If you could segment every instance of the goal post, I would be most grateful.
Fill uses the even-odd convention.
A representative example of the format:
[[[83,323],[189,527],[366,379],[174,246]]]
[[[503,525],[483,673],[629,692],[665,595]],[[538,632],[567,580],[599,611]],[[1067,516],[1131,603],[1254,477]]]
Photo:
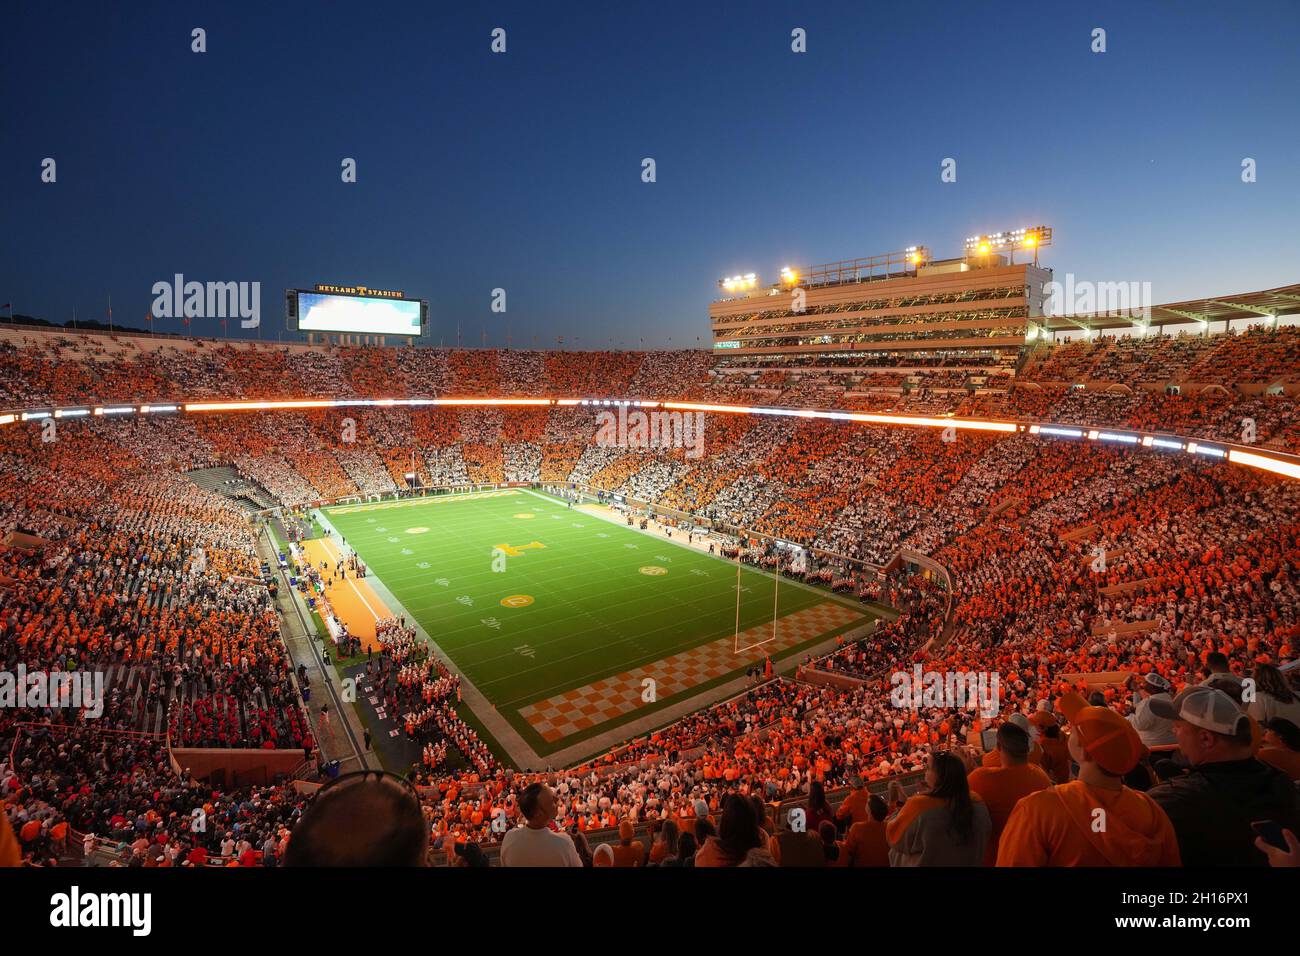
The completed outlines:
[[[765,622],[747,629],[742,633],[739,627],[740,619],[740,607],[742,590],[741,575],[742,560],[739,551],[737,557],[737,577],[735,586],[736,596],[736,622],[733,643],[733,654],[741,654],[757,649],[775,641],[777,633],[779,586],[779,573],[773,576],[774,587],[772,617],[770,628]]]

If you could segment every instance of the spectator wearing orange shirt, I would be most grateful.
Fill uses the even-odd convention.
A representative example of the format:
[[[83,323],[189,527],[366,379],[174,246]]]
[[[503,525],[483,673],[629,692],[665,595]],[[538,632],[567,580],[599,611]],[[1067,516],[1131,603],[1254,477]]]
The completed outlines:
[[[888,815],[888,806],[882,798],[872,794],[867,801],[868,819],[854,824],[849,829],[844,845],[847,865],[854,867],[888,867],[890,864],[885,822]]]
[[[1053,724],[1044,729],[1041,745],[1043,752],[1043,769],[1054,784],[1061,784],[1069,782],[1072,770],[1072,764],[1066,738],[1062,735],[1060,725]]]
[[[1052,711],[1050,701],[1044,699],[1039,701],[1034,712],[1028,719],[1038,730],[1040,735],[1046,731],[1048,727],[1059,726],[1055,715]]]
[[[868,805],[871,796],[861,777],[855,776],[850,778],[851,791],[840,805],[836,812],[836,820],[842,823],[847,821],[850,826],[870,820]]]
[[[1019,725],[1007,721],[997,729],[997,751],[1001,757],[1000,767],[979,767],[968,777],[970,789],[981,797],[988,808],[992,822],[992,829],[984,857],[984,865],[996,866],[1000,836],[1014,808],[1022,798],[1050,787],[1051,781],[1042,769],[1028,762],[1030,743],[1029,737]]]
[[[1017,802],[1000,837],[997,866],[1177,866],[1180,862],[1178,842],[1168,816],[1149,796],[1124,786],[1122,779],[1139,761],[1143,748],[1136,731],[1126,719],[1108,708],[1088,705],[1078,694],[1066,694],[1058,705],[1073,727],[1069,739],[1070,755],[1080,767],[1077,780],[1028,795]]]
[[[22,859],[22,853],[9,821],[4,803],[0,803],[0,867],[17,867],[21,865]]]
[[[1025,714],[1015,713],[1008,718],[1007,722],[1021,729],[1026,735],[1029,742],[1029,750],[1027,761],[1034,765],[1041,766],[1044,761],[1044,752],[1037,739],[1039,735],[1038,729]],[[995,769],[1002,766],[1000,749],[995,749],[984,754],[980,761],[983,768]]]
[[[819,836],[808,830],[806,811],[798,808],[786,815],[786,819],[782,823],[782,831],[768,839],[768,850],[778,866],[786,868],[805,867],[818,867],[827,864]]]
[[[611,847],[614,861],[613,866],[623,868],[635,868],[643,865],[646,855],[645,848],[641,842],[635,840],[635,824],[629,819],[624,819],[619,825],[619,843]]]

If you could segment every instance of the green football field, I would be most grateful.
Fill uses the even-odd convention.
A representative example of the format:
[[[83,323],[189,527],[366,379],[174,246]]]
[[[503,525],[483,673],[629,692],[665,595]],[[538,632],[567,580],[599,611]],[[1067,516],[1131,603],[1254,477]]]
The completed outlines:
[[[744,568],[740,570],[739,649],[737,653],[737,564],[599,517],[540,493],[515,490],[331,507],[323,512],[368,568],[535,750],[545,755],[728,681],[770,651],[776,661],[876,617],[874,609],[835,596]],[[789,630],[771,641],[775,586],[775,614]],[[654,676],[659,694],[642,693],[646,674]],[[636,701],[619,703],[633,685]],[[549,707],[550,723],[538,710]]]

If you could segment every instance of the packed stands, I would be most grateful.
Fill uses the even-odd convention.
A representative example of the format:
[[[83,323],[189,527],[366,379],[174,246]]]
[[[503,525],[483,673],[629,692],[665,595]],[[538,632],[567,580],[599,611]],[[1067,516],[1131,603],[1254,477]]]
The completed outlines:
[[[423,748],[414,774],[437,863],[468,843],[497,852],[497,811],[515,819],[529,784],[545,784],[557,797],[556,825],[627,847],[617,828],[630,822],[648,857],[669,824],[697,841],[694,866],[794,853],[780,812],[793,801],[820,814],[825,792],[847,792],[819,853],[852,861],[871,817],[862,785],[958,772],[980,788],[971,741],[1020,714],[1042,754],[1057,750],[1057,734],[1091,732],[1069,694],[1099,695],[1101,708],[1126,718],[1144,707],[1143,682],[1154,673],[1176,690],[1229,671],[1238,681],[1294,659],[1300,628],[1300,484],[1223,464],[1029,435],[992,435],[708,413],[702,459],[673,450],[598,447],[588,406],[270,411],[60,421],[50,442],[35,422],[0,427],[0,532],[34,535],[40,546],[0,550],[0,656],[6,669],[104,671],[108,703],[94,724],[53,707],[36,714],[0,713],[0,753],[15,755],[0,775],[0,794],[31,861],[62,857],[77,833],[109,845],[135,865],[271,864],[280,859],[310,798],[289,780],[254,787],[201,785],[169,758],[174,747],[315,749],[315,738],[257,551],[256,527],[231,500],[188,481],[186,471],[228,465],[288,510],[319,500],[405,492],[412,461],[421,485],[567,480],[691,514],[750,539],[742,559],[899,610],[899,619],[824,656],[571,769],[525,773],[506,768],[450,704],[456,684],[444,666],[397,633],[372,665]],[[925,385],[881,375],[803,379],[803,370],[767,371],[755,382],[719,382],[704,352],[592,353],[320,348],[8,330],[0,343],[0,398],[6,406],[222,398],[556,395],[740,401],[803,407],[946,411],[1153,429],[1237,441],[1248,418],[1261,445],[1300,449],[1295,399],[1296,332],[1286,328],[1237,336],[1092,341],[1035,352],[1007,389],[981,396],[965,371],[936,369]],[[996,715],[957,705],[895,706],[890,677],[917,664],[935,672],[996,672],[1002,683]],[[1195,856],[1157,753],[1124,770],[1127,785],[1167,806],[1186,862],[1233,863],[1228,854]],[[757,539],[768,536],[808,546],[814,559],[799,570]],[[1014,818],[990,819],[989,834],[1022,832]],[[886,801],[908,821],[907,797],[891,788]],[[924,556],[947,575],[926,575],[908,554]],[[196,805],[210,822],[202,834],[188,827]],[[918,836],[893,823],[895,849]],[[1061,782],[1060,754],[1039,763]],[[968,856],[987,863],[988,833]],[[725,847],[708,819],[728,820]],[[1285,677],[1274,697],[1286,711]]]

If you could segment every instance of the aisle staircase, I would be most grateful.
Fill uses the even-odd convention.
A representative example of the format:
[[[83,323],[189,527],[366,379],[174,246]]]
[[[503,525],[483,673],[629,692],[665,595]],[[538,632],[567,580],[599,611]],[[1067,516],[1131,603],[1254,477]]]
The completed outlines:
[[[211,468],[197,469],[186,473],[186,477],[200,488],[219,494],[230,499],[247,511],[254,512],[277,507],[278,503],[268,492],[255,482],[249,479],[241,478],[237,470],[229,465]]]

